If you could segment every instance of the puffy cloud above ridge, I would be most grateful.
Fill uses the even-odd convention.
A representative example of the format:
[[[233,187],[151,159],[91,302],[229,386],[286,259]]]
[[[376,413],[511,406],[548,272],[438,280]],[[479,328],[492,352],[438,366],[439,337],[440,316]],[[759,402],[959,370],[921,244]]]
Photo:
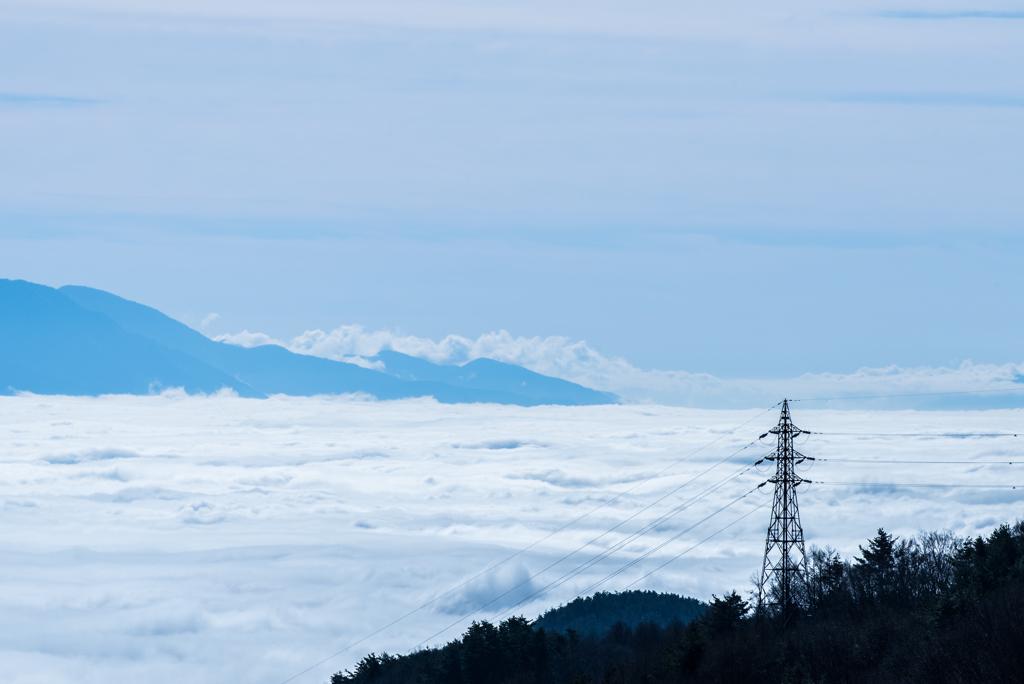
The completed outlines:
[[[515,337],[505,329],[483,334],[474,339],[452,334],[439,341],[385,330],[367,331],[360,325],[345,325],[331,331],[309,330],[288,341],[276,340],[265,334],[245,332],[216,336],[217,341],[248,347],[275,343],[291,351],[381,369],[384,364],[368,360],[383,350],[392,350],[443,365],[460,365],[482,357],[521,366],[548,376],[558,377],[600,390],[614,392],[631,401],[678,405],[727,406],[772,404],[782,396],[812,398],[941,393],[994,392],[1023,390],[1024,363],[976,364],[968,360],[955,367],[903,367],[895,364],[880,368],[864,367],[848,373],[807,373],[795,378],[720,378],[710,374],[676,370],[640,369],[623,358],[605,356],[585,342],[562,336]]]

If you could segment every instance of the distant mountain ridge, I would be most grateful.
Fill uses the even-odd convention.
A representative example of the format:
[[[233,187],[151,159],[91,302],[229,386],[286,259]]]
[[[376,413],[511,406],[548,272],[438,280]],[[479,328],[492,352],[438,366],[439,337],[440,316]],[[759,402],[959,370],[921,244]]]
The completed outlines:
[[[584,405],[616,403],[618,397],[490,359],[480,359],[460,367],[438,365],[388,350],[374,358],[385,364],[382,372],[352,364],[295,353],[274,344],[247,348],[214,341],[157,310],[90,287],[68,286],[56,289],[23,281],[0,280],[0,395],[23,391],[45,394],[94,395],[112,393],[146,394],[170,387],[183,387],[186,391],[211,393],[226,387],[245,397],[263,397],[273,394],[298,395],[365,393],[382,400],[431,396],[443,403],[494,403],[530,406],[545,404]]]
[[[471,389],[485,389],[526,396],[539,403],[573,404],[615,403],[617,397],[613,394],[599,392],[568,381],[543,375],[518,366],[484,358],[477,359],[460,366],[437,365],[428,361],[385,349],[369,360],[384,362],[383,372],[398,378],[420,382],[425,381],[439,382],[456,387]],[[600,402],[602,395],[606,400]]]

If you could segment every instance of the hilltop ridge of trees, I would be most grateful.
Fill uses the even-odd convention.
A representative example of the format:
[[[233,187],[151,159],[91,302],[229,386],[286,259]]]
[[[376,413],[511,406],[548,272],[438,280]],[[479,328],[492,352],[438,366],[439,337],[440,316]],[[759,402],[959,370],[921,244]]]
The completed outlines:
[[[637,590],[621,592],[599,592],[587,597],[578,597],[566,605],[550,609],[533,622],[534,629],[543,628],[549,631],[564,632],[572,628],[581,636],[600,636],[606,633],[618,622],[623,622],[626,626],[633,627],[643,623],[652,622],[664,627],[676,619],[686,624],[703,613],[708,605],[697,599],[670,593]]]
[[[692,682],[727,684],[778,682],[785,684],[1024,684],[1024,521],[972,539],[945,532],[923,533],[912,539],[899,539],[880,528],[853,559],[844,559],[833,549],[812,547],[796,591],[796,612],[784,629],[770,608],[759,611],[735,591],[713,598],[701,615],[686,623],[677,618],[663,625],[651,620],[631,626],[619,621],[602,634],[583,636],[576,629],[552,630],[517,616],[497,624],[474,622],[462,637],[442,646],[400,656],[369,654],[353,670],[334,674],[330,684],[685,684]]]

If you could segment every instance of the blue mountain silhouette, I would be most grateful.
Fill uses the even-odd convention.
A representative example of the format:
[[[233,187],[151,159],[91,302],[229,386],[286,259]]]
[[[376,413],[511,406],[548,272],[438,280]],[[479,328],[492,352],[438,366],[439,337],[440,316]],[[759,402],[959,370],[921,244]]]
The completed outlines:
[[[171,387],[182,387],[189,392],[213,392],[227,386],[245,397],[264,396],[257,390],[192,356],[166,347],[146,337],[128,332],[105,315],[84,309],[55,289],[22,281],[0,280],[0,393],[9,394],[19,390],[44,394],[96,395],[113,393],[124,394],[143,394]]]
[[[106,393],[142,394],[168,387],[183,387],[190,392],[214,392],[226,386],[249,398],[275,394],[299,395],[365,393],[381,399],[431,396],[444,403],[485,402],[528,406],[544,404],[582,405],[615,403],[617,397],[514,366],[481,358],[464,366],[440,366],[396,352],[381,352],[378,359],[385,364],[384,373],[337,361],[293,353],[277,344],[245,348],[214,341],[157,310],[90,287],[66,286],[58,290],[21,281],[0,280],[0,393],[22,390],[46,394],[96,395]]]
[[[398,378],[416,381],[434,381],[461,388],[496,390],[524,396],[540,404],[587,405],[602,403],[616,403],[617,397],[613,394],[599,392],[568,381],[543,375],[515,365],[484,358],[474,360],[461,366],[439,365],[394,351],[386,350],[371,359],[384,363],[383,372]]]

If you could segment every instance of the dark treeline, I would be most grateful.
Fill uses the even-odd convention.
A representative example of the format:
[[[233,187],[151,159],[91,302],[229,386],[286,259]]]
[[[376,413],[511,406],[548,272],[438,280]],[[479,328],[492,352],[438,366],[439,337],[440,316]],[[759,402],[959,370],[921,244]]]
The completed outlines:
[[[496,625],[475,621],[463,636],[442,647],[419,651],[408,656],[368,655],[350,672],[334,674],[331,684],[682,684],[690,682],[737,684],[769,682],[800,684],[919,682],[927,684],[1024,683],[1024,523],[1001,526],[986,537],[963,539],[948,533],[925,533],[913,539],[898,539],[881,530],[849,561],[831,549],[812,548],[797,591],[797,611],[784,630],[767,609],[760,616],[736,591],[713,599],[700,616],[687,624],[677,619],[663,625],[650,621],[632,627],[620,622],[599,636],[581,636],[577,630],[553,631],[536,626],[519,616]]]

